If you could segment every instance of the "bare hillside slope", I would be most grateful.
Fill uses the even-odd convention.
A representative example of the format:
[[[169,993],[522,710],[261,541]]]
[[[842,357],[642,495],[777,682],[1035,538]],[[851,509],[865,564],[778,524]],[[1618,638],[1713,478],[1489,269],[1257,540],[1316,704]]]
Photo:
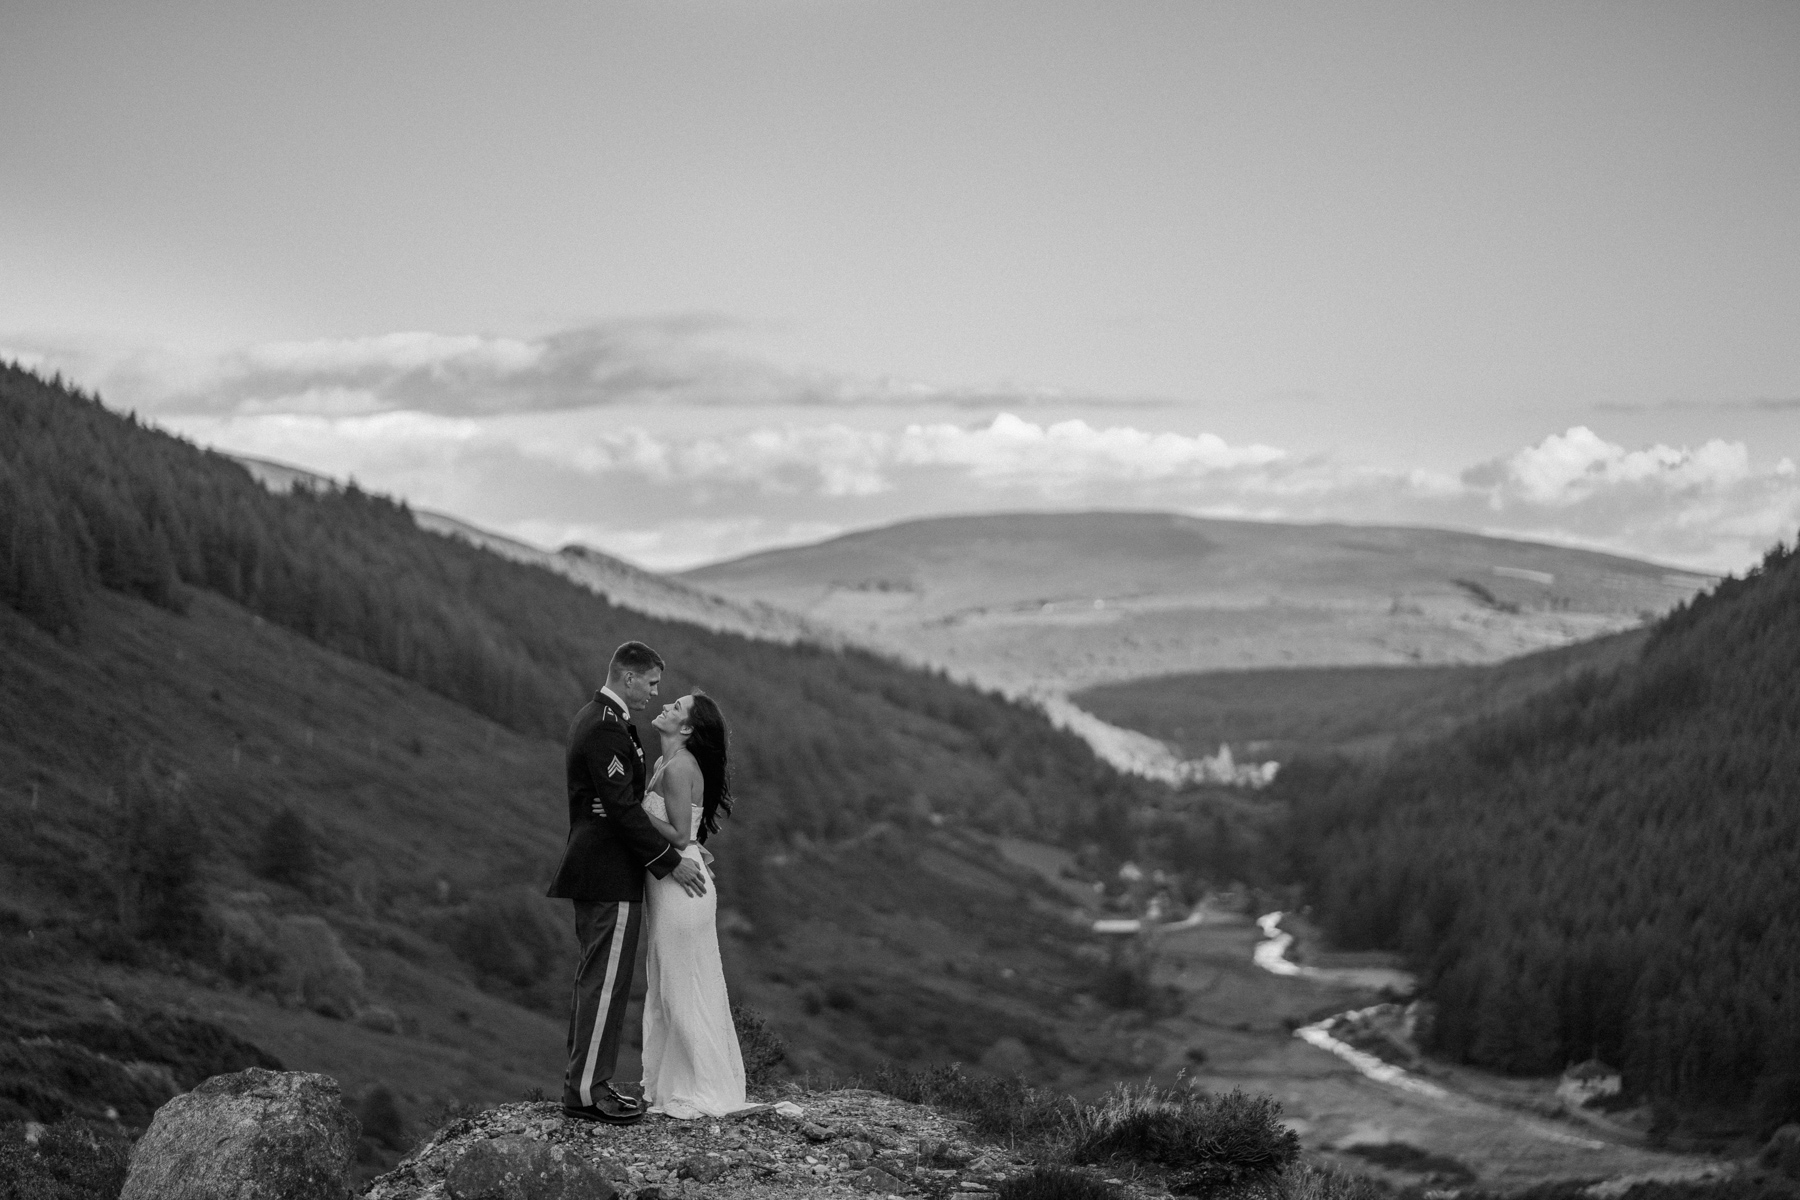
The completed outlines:
[[[1015,691],[1059,691],[1169,673],[1271,666],[1488,662],[1634,626],[1691,595],[1711,579],[1613,555],[1443,530],[1226,521],[1151,513],[1090,512],[972,516],[915,521],[695,569],[678,578],[737,600],[777,605],[872,645]]]

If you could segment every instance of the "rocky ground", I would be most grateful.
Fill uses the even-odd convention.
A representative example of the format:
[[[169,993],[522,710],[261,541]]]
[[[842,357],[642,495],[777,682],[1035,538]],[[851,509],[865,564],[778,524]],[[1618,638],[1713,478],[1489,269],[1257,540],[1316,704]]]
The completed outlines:
[[[791,1100],[722,1120],[679,1121],[652,1115],[629,1127],[566,1120],[555,1102],[511,1104],[452,1122],[364,1193],[368,1200],[470,1200],[502,1192],[501,1176],[540,1177],[545,1198],[564,1195],[565,1180],[604,1178],[622,1195],[651,1200],[769,1200],[801,1193],[814,1196],[889,1195],[986,1200],[1004,1180],[1030,1168],[1030,1161],[968,1137],[965,1124],[934,1110],[868,1090],[796,1093]],[[1121,1182],[1128,1194],[1146,1196],[1167,1194],[1152,1182]],[[503,1194],[534,1197],[540,1193],[522,1189]]]

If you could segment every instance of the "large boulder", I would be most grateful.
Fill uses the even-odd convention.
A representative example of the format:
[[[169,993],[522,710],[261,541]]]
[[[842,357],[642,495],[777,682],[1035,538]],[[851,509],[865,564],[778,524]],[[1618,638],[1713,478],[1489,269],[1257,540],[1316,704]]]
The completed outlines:
[[[162,1106],[133,1151],[121,1200],[345,1200],[351,1193],[350,1168],[360,1131],[357,1121],[342,1107],[338,1082],[324,1075],[251,1069],[213,1077]]]

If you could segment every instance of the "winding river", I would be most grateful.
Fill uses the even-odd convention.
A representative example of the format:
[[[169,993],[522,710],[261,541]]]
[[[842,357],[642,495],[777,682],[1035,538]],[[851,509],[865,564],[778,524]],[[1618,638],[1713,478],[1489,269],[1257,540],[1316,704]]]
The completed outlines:
[[[1254,947],[1253,958],[1256,965],[1276,975],[1303,977],[1408,995],[1416,989],[1416,978],[1408,972],[1385,967],[1323,968],[1294,963],[1286,956],[1295,939],[1279,927],[1284,914],[1278,911],[1265,914],[1256,921],[1265,939]],[[1366,1077],[1420,1095],[1440,1100],[1449,1094],[1445,1089],[1334,1037],[1329,1030],[1343,1017],[1356,1017],[1373,1010],[1357,1010],[1295,1029],[1295,1036],[1348,1062]]]

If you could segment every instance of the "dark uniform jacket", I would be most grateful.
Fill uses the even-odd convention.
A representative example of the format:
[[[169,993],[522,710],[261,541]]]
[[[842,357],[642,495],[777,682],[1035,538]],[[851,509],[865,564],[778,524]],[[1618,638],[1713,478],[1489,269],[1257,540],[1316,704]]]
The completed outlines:
[[[658,833],[641,807],[646,788],[646,765],[638,734],[626,712],[601,691],[577,713],[571,728],[566,763],[570,828],[562,861],[547,895],[578,900],[642,901],[645,871],[664,878],[680,860],[679,852]],[[604,816],[593,813],[594,798],[601,800]]]

